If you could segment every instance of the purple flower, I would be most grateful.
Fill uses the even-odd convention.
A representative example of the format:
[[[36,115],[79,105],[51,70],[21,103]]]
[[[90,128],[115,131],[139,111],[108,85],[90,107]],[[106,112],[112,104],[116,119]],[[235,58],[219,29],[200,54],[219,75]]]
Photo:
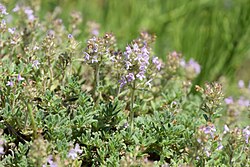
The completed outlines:
[[[145,63],[141,63],[139,69],[141,72],[145,72],[147,68],[147,64]]]
[[[68,39],[72,39],[73,37],[73,35],[72,34],[68,34]]]
[[[244,81],[243,80],[239,80],[238,83],[238,87],[241,89],[245,87]]]
[[[249,140],[250,132],[249,128],[250,126],[247,126],[247,127],[242,130],[244,131],[242,131],[245,138],[246,143],[248,144]]]
[[[14,85],[13,80],[12,82],[11,80],[7,82],[6,86],[8,86],[13,87]]]
[[[143,71],[141,71],[136,75],[137,79],[138,77],[140,81],[141,80],[142,81],[145,77],[146,79],[145,75]]]
[[[24,80],[24,79],[19,73],[17,79],[20,83],[20,81]]]
[[[219,142],[219,144],[216,150],[222,150],[224,146],[223,146],[221,142]]]
[[[83,151],[80,149],[80,147],[78,143],[74,146],[76,147],[71,149],[70,150],[67,157],[68,157],[74,160],[75,159],[77,158],[79,152],[80,155]]]
[[[33,10],[31,9],[29,8],[31,7],[26,7],[24,11],[24,12],[27,16],[29,21],[34,21],[35,17],[33,14]]]
[[[179,54],[175,51],[174,50],[171,54],[171,56],[175,57],[179,57]]]
[[[158,58],[159,57],[153,57],[152,61],[153,65],[154,63],[158,71],[161,69],[161,63]]]
[[[5,154],[4,149],[4,147],[2,146],[0,146],[0,155],[1,155]]]
[[[148,80],[145,84],[147,86],[151,89],[152,85],[151,84],[152,79]]]
[[[239,97],[241,98],[237,101],[239,106],[246,107],[248,107],[250,102],[249,101],[249,100],[243,98],[245,97]]]
[[[133,82],[131,81],[135,80],[134,74],[132,73],[130,73],[127,75],[126,76],[128,82]]]
[[[231,97],[225,98],[225,100],[224,100],[227,105],[232,104],[233,104],[234,100],[233,102],[233,97],[229,96]]]
[[[194,69],[195,73],[198,74],[200,73],[201,69],[199,64],[195,61],[193,60],[195,59],[190,59],[187,65],[188,66]]]
[[[88,61],[90,59],[90,55],[86,52],[82,52],[86,55],[84,57],[85,61]]]
[[[119,81],[120,85],[120,89],[121,88],[126,85],[127,81],[125,77],[122,77]]]
[[[38,67],[40,64],[38,60],[34,60],[32,64],[32,67],[38,69],[40,67]]]
[[[0,13],[3,15],[8,15],[8,13],[6,11],[6,7],[1,4],[0,5]]]
[[[206,147],[205,146],[204,150],[208,158],[209,157],[211,156],[211,151]]]
[[[206,134],[210,134],[213,139],[214,135],[214,132],[216,132],[215,126],[213,125],[209,125],[205,127],[202,127],[202,131]]]
[[[99,34],[99,30],[97,29],[93,29],[91,32],[93,35],[98,36]]]
[[[139,47],[137,43],[136,42],[133,46],[133,51],[135,52],[139,52],[140,51]]]
[[[1,27],[6,26],[6,22],[3,18],[1,21]]]
[[[15,32],[15,28],[8,28],[9,33],[14,34]]]
[[[39,47],[35,45],[33,48],[33,51],[36,51],[40,49]]]
[[[187,66],[186,65],[186,61],[183,59],[180,60],[180,65],[183,67]]]
[[[18,12],[20,9],[19,5],[16,5],[15,8],[12,9],[13,12]]]
[[[224,125],[224,129],[223,133],[226,134],[228,132],[230,132],[230,130],[228,126],[226,125]]]
[[[51,155],[49,155],[47,159],[47,163],[49,163],[50,167],[58,167],[57,163],[53,161],[53,156]],[[41,167],[45,167],[48,165],[45,164]]]
[[[125,53],[124,53],[126,57],[126,59],[129,59],[130,57],[131,52],[132,54],[132,50],[130,46],[127,46],[126,49]]]
[[[4,140],[2,139],[0,139],[0,155],[1,155],[5,154],[3,144],[4,144]]]
[[[92,61],[91,59],[91,63],[98,63],[98,61],[97,56],[93,56]]]
[[[133,66],[132,65],[130,61],[126,61],[125,63],[126,69],[127,70],[131,67],[129,66]]]

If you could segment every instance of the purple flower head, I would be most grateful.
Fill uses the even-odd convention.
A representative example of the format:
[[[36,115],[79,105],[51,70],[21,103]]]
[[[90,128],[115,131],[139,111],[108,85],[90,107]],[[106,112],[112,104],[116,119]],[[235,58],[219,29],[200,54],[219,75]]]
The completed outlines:
[[[228,126],[226,125],[224,125],[224,129],[223,133],[226,134],[228,132],[230,132],[230,130]]]
[[[171,54],[171,56],[175,57],[179,57],[179,54],[175,51],[174,50]]]
[[[40,49],[39,47],[35,45],[33,48],[33,51],[36,51]]]
[[[247,127],[242,130],[244,131],[242,131],[245,138],[245,141],[248,145],[250,133],[250,128],[249,130],[250,126],[247,126]]]
[[[24,80],[24,79],[19,73],[17,79],[20,83],[20,81]]]
[[[4,144],[4,140],[0,138],[0,155],[1,155],[5,154],[3,144]]]
[[[24,10],[24,12],[27,16],[29,21],[34,21],[35,17],[33,14],[33,10],[29,7],[26,7]]]
[[[224,100],[227,105],[232,104],[233,104],[234,100],[233,102],[233,97],[229,96],[231,97],[225,98],[225,100]]]
[[[152,62],[154,64],[158,64],[159,62],[158,57],[153,57]]]
[[[133,46],[133,51],[135,52],[139,52],[140,51],[139,47],[137,43],[136,42]]]
[[[146,79],[145,74],[143,71],[141,71],[136,75],[137,79],[138,77],[140,81],[141,80],[142,81],[145,77]]]
[[[99,30],[97,29],[93,29],[91,32],[93,35],[98,36],[99,34]]]
[[[147,64],[145,63],[141,63],[139,69],[141,72],[145,72],[147,68]]]
[[[201,70],[200,65],[195,61],[193,60],[195,59],[190,59],[188,63],[187,62],[187,66],[193,68],[196,74],[199,74]]]
[[[152,85],[151,84],[152,79],[148,80],[145,84],[147,86],[151,89]]]
[[[133,73],[129,73],[127,76],[126,74],[127,82],[133,82],[131,81],[135,80],[134,74]]]
[[[132,54],[132,50],[130,46],[127,46],[126,49],[125,53],[124,53],[127,59],[131,58],[130,57],[131,52]]]
[[[203,128],[201,130],[206,134],[210,134],[210,135],[213,139],[214,135],[214,132],[216,132],[216,130],[214,125],[209,125],[205,127],[201,127]]]
[[[204,150],[208,158],[209,157],[211,156],[211,152],[209,148],[206,147]]]
[[[32,64],[32,67],[38,69],[40,67],[38,67],[40,64],[38,60],[34,60]]]
[[[98,61],[97,56],[93,56],[92,61],[91,59],[91,63],[98,63]]]
[[[6,7],[1,4],[0,5],[0,13],[3,15],[8,15],[8,13],[6,11]]]
[[[121,88],[126,85],[127,81],[125,77],[122,77],[119,81],[120,85],[120,89]]]
[[[53,30],[48,30],[47,32],[47,36],[52,37],[56,36],[55,35],[55,31]]]
[[[6,22],[3,18],[1,21],[1,27],[4,26],[6,26]]]
[[[74,160],[75,159],[79,156],[77,155],[80,154],[83,152],[80,148],[79,144],[77,143],[75,146],[75,148],[71,148],[69,152],[67,157],[68,157]]]
[[[185,67],[186,65],[186,61],[183,59],[181,59],[180,62],[180,66]]]
[[[243,98],[245,97],[240,97],[238,101],[237,101],[239,106],[246,107],[248,107],[250,103],[249,100],[245,99]]]
[[[243,80],[239,80],[238,83],[238,87],[241,89],[245,87],[244,81]]]
[[[125,61],[126,70],[128,70],[132,65],[130,61]]]
[[[224,146],[223,146],[221,142],[219,142],[219,144],[216,150],[222,150]]]
[[[49,163],[50,167],[58,167],[57,163],[53,161],[53,156],[51,155],[50,154],[47,158],[47,163]],[[44,164],[43,167],[46,167],[48,165]]]
[[[86,52],[82,52],[85,54],[84,59],[86,61],[88,61],[90,59],[90,55]]]
[[[147,48],[144,46],[143,46],[141,50],[142,54],[146,57],[150,56],[149,55],[149,52]]]
[[[20,9],[19,5],[17,5],[11,10],[14,12],[18,12]]]
[[[0,155],[1,155],[5,154],[4,149],[4,147],[2,146],[0,146]]]
[[[11,34],[14,34],[15,32],[15,28],[8,28],[8,32]]]
[[[153,65],[154,63],[158,71],[160,70],[162,65],[161,62],[160,62],[158,57],[153,57],[152,61]]]
[[[73,35],[72,34],[68,34],[68,39],[72,39],[73,37]]]
[[[13,80],[12,82],[11,80],[7,82],[6,86],[13,87],[14,85]]]

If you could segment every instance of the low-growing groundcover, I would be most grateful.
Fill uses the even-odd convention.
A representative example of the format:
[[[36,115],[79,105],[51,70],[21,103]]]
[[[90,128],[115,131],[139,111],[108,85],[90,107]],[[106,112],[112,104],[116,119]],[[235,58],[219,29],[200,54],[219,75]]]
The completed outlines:
[[[245,97],[241,97],[237,104],[233,98],[229,97],[224,100],[222,85],[216,82],[207,83],[203,86],[195,86],[196,94],[192,94],[192,80],[200,73],[201,68],[195,60],[185,60],[181,54],[176,52],[169,53],[165,62],[161,61],[154,53],[152,47],[156,39],[154,35],[143,32],[124,48],[117,48],[116,39],[112,33],[98,35],[98,29],[92,26],[89,39],[76,40],[77,35],[82,32],[79,23],[82,19],[78,13],[73,13],[71,26],[67,28],[58,16],[56,11],[47,15],[47,21],[40,21],[30,7],[24,6],[17,6],[11,11],[7,11],[4,5],[0,5],[0,33],[1,37],[0,46],[0,121],[0,157],[2,166],[49,166],[53,167],[68,166],[249,166],[249,140],[250,130],[249,126],[238,127],[235,122],[240,112],[248,112],[249,100]],[[218,122],[222,113],[230,115],[224,126],[220,129]],[[249,91],[241,82],[241,89]]]

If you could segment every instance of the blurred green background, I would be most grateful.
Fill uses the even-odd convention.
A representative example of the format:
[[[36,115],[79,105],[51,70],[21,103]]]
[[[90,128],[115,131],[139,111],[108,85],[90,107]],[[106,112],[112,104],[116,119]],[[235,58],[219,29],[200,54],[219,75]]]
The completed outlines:
[[[173,51],[182,52],[186,59],[192,57],[200,63],[202,67],[202,71],[197,79],[197,83],[201,84],[205,81],[212,81],[218,79],[223,75],[228,77],[232,81],[242,79],[248,82],[250,78],[250,47],[250,0],[32,0],[34,1],[21,0],[17,1],[5,0],[5,4],[13,7],[15,3],[28,4],[34,7],[40,6],[40,11],[39,15],[41,19],[46,19],[46,12],[55,10],[55,7],[60,6],[62,10],[61,17],[67,25],[69,21],[70,12],[75,11],[79,11],[83,16],[83,22],[82,24],[83,30],[86,25],[87,21],[95,21],[101,25],[100,29],[101,33],[108,32],[112,32],[116,35],[122,47],[138,36],[139,32],[143,30],[156,34],[157,38],[155,46],[155,54],[164,59],[169,52]],[[86,39],[83,34],[79,39],[85,41]]]

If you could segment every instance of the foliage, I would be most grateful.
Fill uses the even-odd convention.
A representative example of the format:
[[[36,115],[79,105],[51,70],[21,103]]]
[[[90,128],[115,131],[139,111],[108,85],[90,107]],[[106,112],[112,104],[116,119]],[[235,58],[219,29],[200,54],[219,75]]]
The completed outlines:
[[[0,33],[1,37],[0,46],[0,109],[1,119],[0,130],[0,157],[2,166],[147,166],[223,166],[246,166],[249,162],[249,137],[250,131],[249,126],[238,126],[229,121],[221,131],[218,122],[221,112],[233,113],[230,107],[236,106],[230,99],[226,99],[226,103],[223,102],[223,92],[221,84],[216,83],[207,83],[204,87],[196,86],[200,94],[191,94],[192,82],[201,71],[200,65],[192,59],[186,61],[180,53],[170,51],[165,61],[155,56],[153,47],[156,36],[143,32],[124,48],[116,43],[115,37],[112,33],[98,34],[98,30],[94,27],[85,43],[76,38],[81,32],[81,15],[77,12],[72,15],[71,27],[65,27],[56,10],[48,16],[48,21],[39,20],[33,8],[20,5],[9,11],[1,3],[0,8]],[[244,97],[245,101],[237,104],[242,106],[240,113],[246,113],[249,108],[249,97]],[[241,89],[249,89],[241,84]],[[11,15],[12,19],[8,20]]]

